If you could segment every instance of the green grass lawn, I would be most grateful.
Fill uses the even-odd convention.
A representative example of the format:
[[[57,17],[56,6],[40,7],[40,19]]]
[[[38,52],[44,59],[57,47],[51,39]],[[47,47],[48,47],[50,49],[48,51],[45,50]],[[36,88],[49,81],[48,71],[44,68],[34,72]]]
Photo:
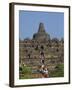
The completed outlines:
[[[32,72],[32,68],[28,66],[22,66],[20,67],[19,68],[19,78],[22,79],[32,79],[33,78],[32,74],[33,76]],[[64,64],[59,64],[57,65],[56,65],[55,69],[50,71],[49,72],[49,77],[63,77],[64,75]]]
[[[64,64],[58,64],[55,68],[55,70],[49,72],[49,77],[64,77]]]
[[[31,77],[32,75],[32,71],[31,67],[26,66],[22,66],[20,67],[19,68],[19,76],[20,74],[19,78],[22,79],[29,79],[33,77]]]

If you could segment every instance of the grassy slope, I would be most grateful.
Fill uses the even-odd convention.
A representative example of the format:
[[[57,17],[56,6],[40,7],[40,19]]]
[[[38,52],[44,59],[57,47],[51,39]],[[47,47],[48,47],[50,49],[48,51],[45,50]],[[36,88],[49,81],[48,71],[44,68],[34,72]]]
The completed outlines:
[[[54,70],[49,73],[49,77],[63,77],[64,75],[64,64],[58,64],[55,68],[55,70]]]

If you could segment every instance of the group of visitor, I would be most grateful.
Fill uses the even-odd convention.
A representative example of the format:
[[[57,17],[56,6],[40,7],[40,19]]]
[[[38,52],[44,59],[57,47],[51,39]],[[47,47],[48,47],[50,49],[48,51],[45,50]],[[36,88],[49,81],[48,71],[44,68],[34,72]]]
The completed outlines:
[[[42,50],[40,53],[41,65],[39,69],[39,71],[42,75],[42,76],[46,78],[49,77],[48,72],[47,66],[45,66],[45,59],[44,52]]]
[[[43,65],[39,66],[38,72],[39,71],[41,73],[43,78],[48,78],[49,77],[48,72],[47,66]]]

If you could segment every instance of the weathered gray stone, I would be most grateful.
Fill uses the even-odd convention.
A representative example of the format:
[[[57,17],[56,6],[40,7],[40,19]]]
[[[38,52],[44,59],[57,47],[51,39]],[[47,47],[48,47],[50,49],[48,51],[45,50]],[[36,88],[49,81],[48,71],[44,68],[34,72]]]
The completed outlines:
[[[38,32],[37,33],[33,35],[33,39],[32,40],[30,39],[26,39],[22,41],[20,39],[19,47],[19,51],[20,63],[23,63],[32,67],[37,66],[41,64],[40,52],[43,50],[45,58],[45,64],[49,66],[50,68],[52,65],[55,66],[55,64],[62,63],[64,62],[64,42],[62,37],[61,41],[56,38],[52,39],[51,41],[50,36],[50,35],[46,33],[44,26],[44,25],[45,24],[41,23],[40,22]]]

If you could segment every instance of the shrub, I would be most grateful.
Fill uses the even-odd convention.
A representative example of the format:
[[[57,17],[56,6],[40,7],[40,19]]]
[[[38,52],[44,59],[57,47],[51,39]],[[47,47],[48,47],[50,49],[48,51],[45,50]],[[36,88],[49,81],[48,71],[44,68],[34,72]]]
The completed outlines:
[[[20,68],[19,66],[19,70],[21,71],[21,73],[27,74],[31,74],[32,71],[30,67],[25,66],[21,66]]]

